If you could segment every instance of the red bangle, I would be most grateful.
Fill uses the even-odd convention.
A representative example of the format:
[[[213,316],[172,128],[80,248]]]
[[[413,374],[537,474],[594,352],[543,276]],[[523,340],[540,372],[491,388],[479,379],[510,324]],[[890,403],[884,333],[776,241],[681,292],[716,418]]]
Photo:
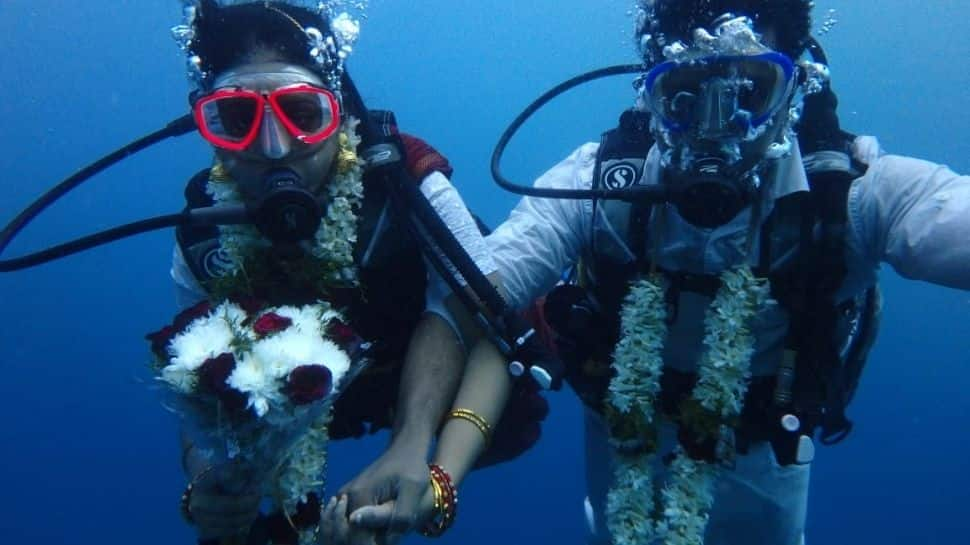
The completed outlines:
[[[422,535],[429,537],[440,537],[450,528],[456,518],[458,501],[457,490],[451,477],[444,468],[436,464],[429,464],[430,476],[430,483],[434,492],[434,504],[435,514],[422,530]]]

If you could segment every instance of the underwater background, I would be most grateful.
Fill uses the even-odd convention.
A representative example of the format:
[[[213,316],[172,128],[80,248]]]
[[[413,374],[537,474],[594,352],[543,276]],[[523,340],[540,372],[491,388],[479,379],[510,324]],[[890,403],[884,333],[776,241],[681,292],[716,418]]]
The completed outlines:
[[[195,543],[194,534],[180,519],[176,505],[185,481],[179,468],[175,418],[164,409],[147,373],[148,351],[142,336],[168,322],[176,310],[168,273],[174,234],[163,230],[30,270],[0,276],[0,543],[173,545]],[[402,130],[423,136],[448,156],[456,168],[454,180],[470,207],[494,227],[505,217],[516,199],[495,187],[486,169],[493,145],[506,124],[537,95],[568,77],[599,66],[636,61],[630,37],[632,0],[372,0],[350,68],[370,107],[395,109]],[[807,534],[809,545],[855,543],[970,543],[970,436],[970,349],[970,294],[904,280],[888,269],[881,274],[887,302],[882,332],[850,414],[858,426],[844,444],[819,450],[814,468]],[[94,159],[188,111],[183,60],[168,30],[182,18],[176,0],[0,0],[0,220],[5,223],[49,186]],[[970,173],[967,132],[970,127],[970,43],[965,32],[970,6],[966,1],[817,1],[816,28],[833,7],[839,24],[821,39],[829,54],[844,129],[878,136],[888,151],[945,163],[958,172]],[[541,443],[515,462],[473,474],[463,487],[458,522],[440,543],[581,543],[584,533],[581,412],[569,390],[548,396],[552,406]],[[51,209],[11,247],[7,257],[102,228],[180,209],[185,181],[209,162],[208,146],[195,134],[161,145],[110,170]],[[596,139],[633,100],[629,77],[594,83],[563,98],[535,118],[513,143],[503,165],[517,181],[528,182],[584,142]],[[333,445],[329,488],[332,492],[378,455],[387,438],[383,435]]]

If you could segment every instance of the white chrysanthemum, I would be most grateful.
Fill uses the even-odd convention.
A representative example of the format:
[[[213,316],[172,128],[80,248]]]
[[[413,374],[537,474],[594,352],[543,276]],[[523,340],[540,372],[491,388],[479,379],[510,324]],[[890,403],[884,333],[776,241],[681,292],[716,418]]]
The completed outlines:
[[[344,321],[343,316],[339,312],[335,311],[327,303],[318,303],[318,305],[322,307],[319,317],[320,327],[325,329],[331,321],[336,320]]]
[[[216,310],[216,312],[222,315],[226,321],[236,327],[248,318],[246,311],[236,304],[231,302],[224,302]]]
[[[334,383],[338,383],[340,379],[348,370],[351,362],[349,356],[334,343],[324,338],[319,330],[313,334],[307,334],[295,327],[286,330],[268,337],[254,344],[252,350],[252,356],[263,362],[265,372],[276,379],[282,380],[297,367],[307,365],[322,365],[330,370]]]
[[[235,368],[227,380],[227,385],[248,396],[248,407],[253,408],[259,418],[265,416],[272,404],[283,403],[284,397],[279,388],[279,380],[270,361],[262,359],[254,354],[245,354],[237,363]]]
[[[291,328],[279,333],[271,335],[253,345],[252,350],[252,356],[263,362],[266,372],[275,379],[284,379],[295,367],[315,363],[312,358],[316,357],[322,349],[323,340],[316,336],[306,335],[292,328]]]
[[[320,317],[322,309],[319,305],[307,305],[300,307],[287,306],[278,308],[274,311],[277,315],[288,318],[292,321],[292,328],[305,335],[318,337],[322,336]]]
[[[183,394],[189,394],[195,389],[197,382],[196,374],[183,366],[169,365],[161,370],[160,380],[167,383],[179,392]]]
[[[231,351],[231,344],[234,338],[233,331],[224,313],[217,310],[204,317],[196,319],[184,332],[177,335],[173,338],[169,346],[169,352],[172,356],[170,365],[193,371],[203,364],[206,360]]]

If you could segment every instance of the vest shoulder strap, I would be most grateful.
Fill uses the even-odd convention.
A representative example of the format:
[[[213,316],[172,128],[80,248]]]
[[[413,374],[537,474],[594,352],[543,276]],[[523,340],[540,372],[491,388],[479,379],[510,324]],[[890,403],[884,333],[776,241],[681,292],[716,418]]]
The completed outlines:
[[[424,140],[416,136],[400,132],[393,112],[386,110],[369,110],[370,115],[382,136],[391,139],[399,139],[401,144],[400,148],[405,157],[405,167],[414,180],[419,183],[436,170],[449,178],[453,175],[453,170],[447,158]]]

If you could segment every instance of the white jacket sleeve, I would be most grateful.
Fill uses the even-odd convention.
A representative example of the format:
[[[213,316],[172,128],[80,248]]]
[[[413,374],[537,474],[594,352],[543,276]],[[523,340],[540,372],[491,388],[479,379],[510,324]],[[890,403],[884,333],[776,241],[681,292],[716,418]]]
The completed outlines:
[[[488,275],[496,271],[496,266],[491,253],[474,219],[455,188],[443,174],[435,172],[424,178],[420,187],[423,194],[483,274]],[[429,273],[429,280],[426,295],[426,312],[436,314],[449,323],[457,333],[458,329],[454,318],[445,306],[445,300],[451,293],[450,287],[431,265],[425,259]],[[451,273],[463,285],[467,284],[453,267],[449,267]]]
[[[170,274],[174,282],[176,293],[176,303],[179,308],[184,310],[206,299],[206,292],[198,282],[190,270],[178,245],[176,245],[173,251],[173,260]]]
[[[548,292],[559,280],[564,270],[575,262],[588,243],[592,213],[592,201],[525,197],[512,211],[508,219],[487,238],[512,305],[522,309],[534,300]],[[563,189],[587,189],[591,187],[592,174],[598,145],[587,143],[535,181],[535,187]]]
[[[420,187],[421,191],[461,245],[484,274],[491,274],[496,268],[489,249],[474,219],[455,188],[445,176],[438,172],[434,172],[424,179]],[[452,270],[463,285],[466,283]]]
[[[856,181],[850,189],[848,208],[851,233],[863,257],[872,264],[887,262],[902,276],[962,289],[970,289],[970,176],[960,176],[944,166],[916,159],[889,155],[870,157],[868,172]]]

